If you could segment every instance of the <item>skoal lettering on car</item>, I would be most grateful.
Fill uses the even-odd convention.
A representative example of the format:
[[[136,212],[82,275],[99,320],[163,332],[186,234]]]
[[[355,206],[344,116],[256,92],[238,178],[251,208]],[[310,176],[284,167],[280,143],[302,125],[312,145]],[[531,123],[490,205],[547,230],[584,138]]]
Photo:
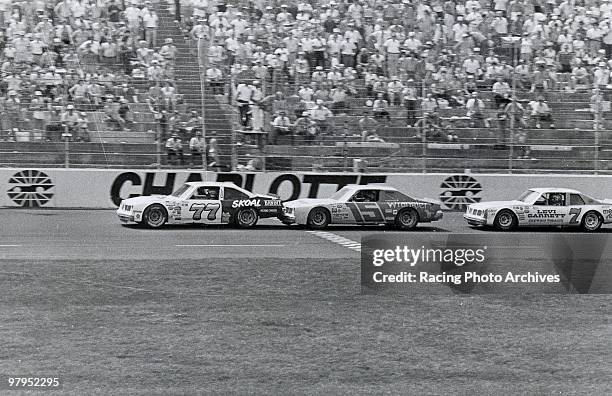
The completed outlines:
[[[260,207],[261,205],[261,200],[259,199],[248,199],[246,200],[236,200],[232,202],[232,208],[249,207]]]

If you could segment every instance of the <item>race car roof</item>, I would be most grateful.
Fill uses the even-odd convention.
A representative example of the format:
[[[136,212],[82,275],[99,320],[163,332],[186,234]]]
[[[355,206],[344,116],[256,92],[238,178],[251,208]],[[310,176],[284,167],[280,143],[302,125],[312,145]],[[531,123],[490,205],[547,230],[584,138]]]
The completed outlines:
[[[383,184],[378,184],[373,183],[369,184],[361,185],[352,184],[346,185],[345,188],[351,189],[356,191],[359,190],[367,190],[376,189],[381,190],[396,191],[398,190],[394,187]]]
[[[212,186],[220,187],[224,186],[226,187],[241,188],[232,182],[217,182],[207,181],[203,181],[201,182],[190,182],[184,183],[191,186],[196,186],[201,187],[205,186],[214,187]]]
[[[582,194],[582,193],[576,190],[566,188],[546,187],[544,188],[530,188],[529,190],[540,193],[558,192]]]

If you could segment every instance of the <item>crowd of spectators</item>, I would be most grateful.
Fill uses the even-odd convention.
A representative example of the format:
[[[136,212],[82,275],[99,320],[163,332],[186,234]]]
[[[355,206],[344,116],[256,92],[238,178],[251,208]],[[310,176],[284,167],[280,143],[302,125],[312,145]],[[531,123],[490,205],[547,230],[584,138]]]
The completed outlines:
[[[288,117],[293,133],[306,136],[311,120],[318,135],[329,133],[335,116],[349,112],[360,114],[366,109],[380,125],[401,117],[404,125],[413,126],[435,112],[450,108],[463,108],[471,126],[486,126],[509,119],[520,127],[528,122],[536,128],[553,115],[549,112],[543,117],[537,101],[511,105],[514,82],[517,92],[530,92],[545,98],[553,91],[571,92],[594,89],[604,90],[608,86],[612,64],[612,3],[607,0],[425,0],[241,1],[223,4],[208,0],[180,1],[184,24],[192,40],[207,43],[208,79],[218,94],[221,81],[232,81],[231,93],[239,110],[243,128],[262,129],[271,132],[270,144],[285,131]],[[507,113],[523,109],[525,117]]]
[[[151,1],[137,0],[0,0],[0,140],[58,140],[64,138],[86,141],[90,140],[90,126],[95,124],[91,112],[101,112],[105,124],[95,127],[128,131],[134,123],[134,103],[147,103],[157,119],[168,119],[176,110],[180,96],[174,88],[174,67],[177,50],[170,38],[158,38],[159,18]],[[163,133],[168,134],[167,123],[159,122]]]
[[[365,140],[380,140],[376,133],[381,125],[396,124],[419,128],[423,136],[454,140],[453,120],[440,115],[447,109],[461,109],[469,127],[516,126],[555,127],[554,112],[546,100],[550,92],[597,90],[606,98],[612,66],[612,3],[607,0],[398,0],[274,1],[155,0],[0,0],[0,82],[1,138],[15,138],[16,132],[27,131],[32,139],[58,139],[65,133],[87,141],[90,110],[102,111],[108,126],[127,131],[134,124],[133,103],[146,102],[158,123],[164,142],[173,132],[196,129],[187,127],[186,114],[177,114],[181,97],[174,85],[176,49],[171,39],[158,37],[159,17],[154,9],[169,6],[194,48],[204,42],[207,79],[214,94],[229,93],[237,108],[243,129],[267,132],[270,145],[299,134],[304,142],[316,142],[319,137],[347,131],[345,113],[372,120],[360,132]],[[534,92],[531,99],[518,104],[511,95],[515,84],[517,92]]]

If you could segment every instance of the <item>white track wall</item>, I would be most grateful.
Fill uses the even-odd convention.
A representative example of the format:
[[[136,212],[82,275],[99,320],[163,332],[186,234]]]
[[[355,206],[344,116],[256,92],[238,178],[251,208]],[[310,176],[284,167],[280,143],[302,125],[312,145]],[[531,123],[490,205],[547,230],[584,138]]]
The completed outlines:
[[[531,187],[564,187],[573,188],[598,198],[612,198],[612,176],[558,175],[445,174],[408,174],[310,173],[223,173],[163,170],[106,170],[9,168],[0,170],[0,207],[86,208],[115,208],[122,199],[138,195],[168,194],[186,181],[232,181],[245,188],[258,193],[276,193],[284,200],[303,198],[327,197],[345,184],[387,183],[415,197],[426,197],[440,200],[447,210],[463,210],[466,204],[477,201],[504,200],[515,198],[523,191]]]

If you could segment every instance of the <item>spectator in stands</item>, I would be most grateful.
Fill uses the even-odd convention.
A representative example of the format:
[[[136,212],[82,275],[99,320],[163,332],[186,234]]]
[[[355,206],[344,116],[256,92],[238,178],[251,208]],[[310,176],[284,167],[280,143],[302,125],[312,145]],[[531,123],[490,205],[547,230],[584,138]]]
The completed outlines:
[[[575,67],[573,67],[572,72],[570,78],[570,90],[574,92],[579,88],[585,89],[590,83],[589,74],[583,63],[578,59]]]
[[[471,128],[477,128],[488,127],[488,122],[485,115],[485,105],[482,99],[480,99],[477,92],[473,92],[468,100],[466,104],[467,113],[467,117],[470,117],[471,121]]]
[[[539,129],[541,128],[541,122],[546,121],[550,123],[549,128],[554,129],[555,127],[554,121],[552,116],[552,112],[548,104],[543,96],[539,96],[536,101],[531,101],[529,104],[531,111],[531,115],[532,119],[536,122],[535,127]]]
[[[89,132],[89,121],[85,112],[80,112],[79,114],[77,128],[77,136],[76,141],[81,142],[90,142],[91,140]]]
[[[167,154],[167,160],[168,164],[173,165],[183,165],[183,154],[182,141],[177,133],[172,133],[171,137],[167,140],[165,146]]]
[[[121,124],[124,131],[129,131],[129,125],[133,124],[133,114],[131,110],[127,99],[123,98],[120,98],[119,103],[119,107],[117,112],[118,116],[118,121],[119,119]]]
[[[414,81],[413,79],[409,79],[406,86],[403,88],[402,95],[402,103],[406,111],[406,118],[407,126],[409,127],[413,126],[417,119],[417,99],[418,97],[417,90],[413,83]]]
[[[521,128],[527,128],[527,125],[525,121],[525,110],[519,101],[512,99],[512,97],[509,97],[510,102],[505,105],[504,110],[506,114],[507,125]]]
[[[32,136],[30,140],[41,140],[47,137],[45,133],[49,116],[50,105],[49,101],[44,98],[41,91],[35,91],[34,96],[30,103],[29,109],[32,115]]]
[[[66,106],[66,110],[61,114],[61,123],[64,130],[64,134],[62,136],[69,139],[74,135],[78,133],[79,115],[75,110],[75,106],[71,104]]]
[[[166,38],[165,43],[161,48],[159,52],[159,53],[167,63],[173,66],[174,66],[176,58],[177,53],[177,49],[175,45],[173,43],[173,39],[171,38]]]
[[[417,132],[415,136],[416,138],[423,139],[429,141],[445,141],[445,137],[443,131],[441,120],[436,112],[428,113],[427,111],[423,116],[414,126]]]
[[[124,121],[119,114],[119,109],[120,105],[115,99],[114,97],[109,95],[106,100],[106,102],[103,109],[104,113],[104,122],[116,128],[123,130],[125,126],[125,122]]]
[[[206,74],[206,80],[210,87],[213,94],[220,95],[224,95],[224,82],[223,78],[224,78],[223,74],[220,68],[214,65],[207,69]]]
[[[154,9],[152,9],[150,1],[145,1],[145,6],[141,12],[141,17],[143,25],[145,32],[145,39],[149,48],[153,48],[157,46],[157,37],[158,21],[159,19]]]
[[[389,110],[389,106],[388,101],[384,99],[384,93],[378,93],[377,97],[374,101],[372,106],[374,117],[377,120],[386,119],[387,121],[391,121]]]
[[[361,137],[361,141],[367,141],[369,135],[377,133],[378,123],[375,119],[371,117],[370,113],[365,110],[363,116],[359,119],[358,123],[360,131]]]
[[[292,146],[294,143],[293,126],[290,120],[287,116],[285,111],[280,111],[278,115],[272,122],[272,131],[269,136],[268,143],[274,145],[278,144],[278,135],[289,135],[291,140]]]
[[[206,146],[205,141],[202,136],[202,132],[199,130],[194,130],[193,137],[190,139],[189,146],[191,154],[191,166],[201,166],[203,163],[204,157],[206,150]]]
[[[309,113],[305,110],[301,115],[296,121],[294,125],[295,134],[302,137],[307,144],[308,144],[314,141],[318,135],[318,128],[316,123],[310,117]]]
[[[250,104],[253,93],[253,86],[245,82],[242,82],[237,85],[235,92],[235,99],[239,112],[241,126],[245,128],[250,125],[251,114],[251,109]]]
[[[505,105],[508,101],[508,97],[511,91],[509,84],[500,77],[499,77],[495,83],[493,84],[492,91],[494,94],[494,100],[496,108],[500,108],[500,105]]]
[[[208,151],[207,150],[208,159],[206,160],[210,161],[208,165],[209,168],[217,168],[217,169],[221,167],[219,152],[219,146],[217,138],[217,134],[216,131],[211,131],[210,136],[211,136],[208,143],[207,147]]]
[[[322,100],[318,99],[314,107],[309,111],[311,119],[316,123],[320,134],[327,134],[330,132],[331,126],[330,120],[333,116],[333,114],[324,104]]]

